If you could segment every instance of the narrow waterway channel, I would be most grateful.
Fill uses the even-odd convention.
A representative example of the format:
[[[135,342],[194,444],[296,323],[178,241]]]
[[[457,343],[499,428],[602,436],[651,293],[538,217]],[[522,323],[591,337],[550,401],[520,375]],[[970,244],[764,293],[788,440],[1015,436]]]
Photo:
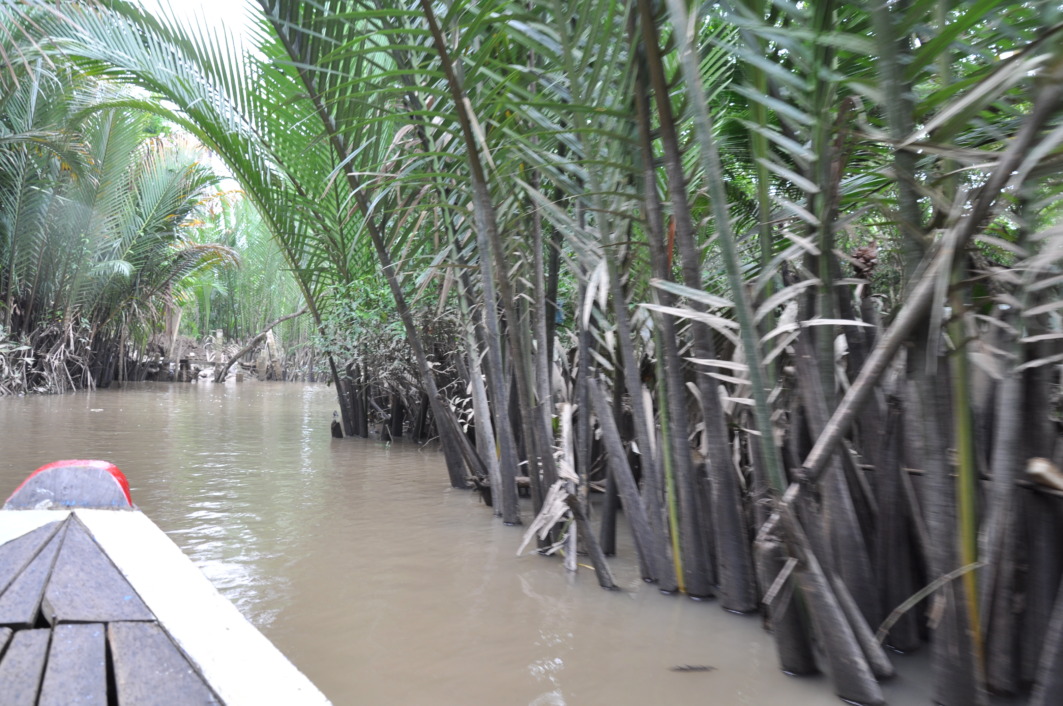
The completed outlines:
[[[66,395],[0,399],[0,497],[6,497],[32,468],[60,458],[102,458],[116,463],[129,477],[135,502],[184,549],[220,590],[337,704],[467,705],[472,704],[587,705],[670,704],[838,705],[826,678],[789,678],[778,671],[771,637],[761,630],[759,618],[728,615],[715,604],[665,596],[639,581],[630,550],[614,564],[623,592],[599,590],[590,569],[568,576],[556,559],[514,555],[522,533],[495,520],[473,493],[449,489],[440,454],[411,445],[329,438],[333,390],[317,384],[149,384]],[[899,657],[900,676],[885,689],[891,705],[926,704],[930,700],[920,664]],[[712,671],[674,672],[682,665],[711,665]]]

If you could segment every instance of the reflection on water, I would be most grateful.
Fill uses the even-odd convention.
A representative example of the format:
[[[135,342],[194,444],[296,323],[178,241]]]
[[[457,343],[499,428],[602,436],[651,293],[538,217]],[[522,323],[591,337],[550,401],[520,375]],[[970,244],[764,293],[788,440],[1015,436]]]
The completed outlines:
[[[0,496],[7,494],[33,468],[59,458],[102,458],[116,463],[129,476],[134,501],[181,546],[213,583],[338,704],[530,704],[541,706],[608,704],[803,704],[838,704],[824,678],[791,679],[778,672],[773,645],[756,618],[727,615],[714,604],[662,596],[639,580],[636,565],[622,557],[614,567],[623,592],[602,592],[589,571],[567,576],[555,559],[515,555],[521,531],[501,526],[471,493],[449,489],[440,454],[409,445],[330,439],[333,390],[312,384],[139,385],[56,397],[0,398]],[[900,660],[901,676],[886,688],[892,704],[930,703],[926,690],[913,683],[919,669]],[[672,672],[671,666],[712,665],[712,672]]]

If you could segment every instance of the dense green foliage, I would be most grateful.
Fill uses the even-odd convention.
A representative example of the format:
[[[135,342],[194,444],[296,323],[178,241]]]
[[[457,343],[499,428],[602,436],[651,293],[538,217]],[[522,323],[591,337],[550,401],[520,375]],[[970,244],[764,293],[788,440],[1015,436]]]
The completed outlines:
[[[225,341],[245,340],[259,333],[272,321],[300,307],[302,295],[279,248],[264,225],[258,212],[237,188],[218,192],[200,204],[195,218],[186,229],[189,239],[197,243],[218,243],[240,254],[240,267],[199,269],[183,281],[181,304],[186,313],[181,322],[181,334],[197,339],[221,331]],[[294,319],[276,328],[280,348],[291,351],[307,345],[315,330],[306,319]]]
[[[0,380],[2,392],[69,389],[113,376],[117,347],[143,347],[187,276],[234,262],[234,253],[228,248],[190,238],[185,223],[215,181],[214,174],[197,162],[203,156],[189,144],[153,135],[147,115],[119,105],[130,96],[128,90],[85,76],[66,63],[55,64],[40,55],[31,62],[10,66],[14,79],[5,83],[0,105],[0,264],[0,339],[15,342],[20,355],[6,360],[7,372]]]

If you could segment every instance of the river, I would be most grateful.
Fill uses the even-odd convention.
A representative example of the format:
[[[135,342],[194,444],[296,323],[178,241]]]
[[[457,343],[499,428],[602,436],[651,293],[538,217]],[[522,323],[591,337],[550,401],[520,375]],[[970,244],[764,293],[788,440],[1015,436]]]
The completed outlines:
[[[450,489],[440,453],[414,445],[329,437],[334,392],[323,385],[230,382],[226,384],[142,384],[66,395],[0,399],[0,498],[8,495],[31,469],[60,458],[101,458],[117,464],[129,477],[134,501],[169,535],[231,601],[337,704],[592,706],[670,704],[836,706],[826,678],[791,678],[778,671],[773,643],[757,617],[726,614],[717,604],[664,595],[639,580],[628,541],[612,565],[622,592],[601,591],[588,568],[569,576],[557,559],[515,555],[522,530],[504,526],[469,492]],[[901,675],[885,687],[892,705],[930,703],[922,659],[896,658]],[[673,666],[708,665],[712,671],[677,672]]]

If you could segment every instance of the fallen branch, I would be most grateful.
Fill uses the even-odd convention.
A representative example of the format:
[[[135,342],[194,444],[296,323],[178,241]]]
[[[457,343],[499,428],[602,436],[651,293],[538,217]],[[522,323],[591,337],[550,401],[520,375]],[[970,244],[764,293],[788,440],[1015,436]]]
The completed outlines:
[[[875,638],[880,643],[884,642],[891,628],[905,613],[946,584],[966,574],[971,571],[985,566],[985,562],[973,562],[950,572],[939,577],[915,593],[894,609],[881,625],[876,633]]]
[[[228,362],[222,367],[215,370],[214,382],[223,382],[229,370],[236,362],[259,344],[274,327],[287,320],[298,317],[307,312],[307,307],[305,306],[296,312],[280,317],[268,325],[265,329],[250,340],[247,344],[228,360]]]

